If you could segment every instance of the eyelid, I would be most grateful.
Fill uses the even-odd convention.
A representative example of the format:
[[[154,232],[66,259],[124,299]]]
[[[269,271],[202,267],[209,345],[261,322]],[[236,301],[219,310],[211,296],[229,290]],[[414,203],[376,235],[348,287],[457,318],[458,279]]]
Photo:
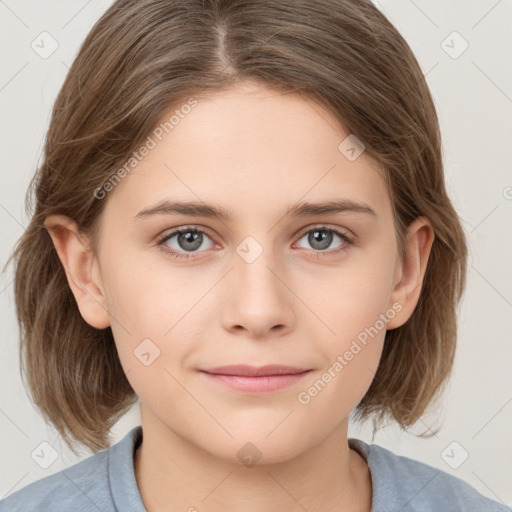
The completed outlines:
[[[168,240],[174,236],[182,232],[193,231],[205,234],[215,243],[217,244],[216,237],[210,229],[200,225],[184,225],[172,229],[164,234],[158,237],[157,243],[160,244]]]
[[[198,224],[187,225],[187,224],[175,228],[171,228],[170,231],[158,237],[159,242],[160,241],[186,230],[196,231],[205,233],[213,240],[215,240],[216,236],[209,228]],[[301,237],[305,234],[315,229],[323,229],[341,233],[349,238],[354,238],[354,236],[345,228],[337,226],[331,226],[325,223],[317,223],[305,227],[295,233],[294,237]]]
[[[331,226],[325,223],[318,223],[306,227],[298,231],[298,233],[294,236],[301,237],[305,234],[316,229],[317,230],[322,230],[331,231],[347,237],[348,238],[353,239],[354,237],[347,229],[339,226]]]

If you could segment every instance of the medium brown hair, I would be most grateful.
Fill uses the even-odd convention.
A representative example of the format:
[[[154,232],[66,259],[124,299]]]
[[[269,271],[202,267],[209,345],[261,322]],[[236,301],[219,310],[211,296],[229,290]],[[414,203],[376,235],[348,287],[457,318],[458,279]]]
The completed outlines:
[[[55,102],[45,143],[43,158],[27,192],[26,205],[32,220],[10,256],[15,259],[15,298],[20,334],[20,372],[26,377],[32,401],[54,425],[72,451],[75,440],[96,451],[110,447],[109,432],[114,423],[138,400],[122,369],[110,327],[99,330],[84,322],[44,221],[49,214],[63,214],[76,221],[82,232],[91,237],[93,248],[105,201],[93,194],[115,174],[159,122],[163,113],[194,95],[223,90],[243,80],[252,80],[277,90],[295,92],[326,107],[346,129],[362,141],[368,154],[384,171],[392,204],[399,251],[403,257],[407,228],[419,215],[429,218],[435,234],[419,301],[410,319],[400,327],[386,332],[380,365],[368,391],[355,409],[357,421],[373,417],[375,429],[387,416],[405,428],[411,426],[438,397],[452,369],[457,334],[456,309],[465,286],[467,249],[463,228],[445,190],[440,132],[434,103],[421,70],[408,44],[379,10],[368,0],[117,0],[98,21],[83,42]],[[32,192],[35,196],[35,210],[31,210]]]

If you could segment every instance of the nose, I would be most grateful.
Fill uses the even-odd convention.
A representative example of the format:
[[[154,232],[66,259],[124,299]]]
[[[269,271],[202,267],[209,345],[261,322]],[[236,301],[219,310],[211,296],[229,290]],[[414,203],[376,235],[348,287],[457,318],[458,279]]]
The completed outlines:
[[[289,286],[283,264],[275,259],[270,251],[263,250],[259,256],[254,260],[234,254],[233,267],[225,284],[222,300],[224,305],[222,311],[222,319],[224,328],[234,333],[243,331],[247,335],[259,339],[283,335],[291,330],[295,321],[295,315],[293,305],[294,295]]]

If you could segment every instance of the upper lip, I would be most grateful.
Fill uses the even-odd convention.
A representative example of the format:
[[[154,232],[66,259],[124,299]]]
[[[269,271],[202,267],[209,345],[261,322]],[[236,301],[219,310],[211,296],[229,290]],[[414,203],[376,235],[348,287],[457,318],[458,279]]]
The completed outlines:
[[[201,370],[201,371],[212,374],[243,376],[259,376],[282,375],[286,375],[302,373],[309,370],[309,369],[300,368],[282,365],[278,365],[272,364],[258,367],[240,364],[238,365],[220,366]]]

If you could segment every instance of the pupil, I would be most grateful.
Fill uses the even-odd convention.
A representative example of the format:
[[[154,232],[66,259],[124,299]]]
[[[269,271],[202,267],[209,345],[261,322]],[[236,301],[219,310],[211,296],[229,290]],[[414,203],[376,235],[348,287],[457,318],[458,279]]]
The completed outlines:
[[[330,233],[325,230],[317,230],[312,232],[309,236],[309,242],[314,248],[321,250],[328,248],[331,242],[332,238],[332,233]],[[315,243],[317,246],[315,247]]]
[[[182,249],[189,250],[193,250],[199,248],[202,242],[202,233],[188,231],[180,234],[178,238],[178,242]],[[185,243],[185,246],[182,244]]]

